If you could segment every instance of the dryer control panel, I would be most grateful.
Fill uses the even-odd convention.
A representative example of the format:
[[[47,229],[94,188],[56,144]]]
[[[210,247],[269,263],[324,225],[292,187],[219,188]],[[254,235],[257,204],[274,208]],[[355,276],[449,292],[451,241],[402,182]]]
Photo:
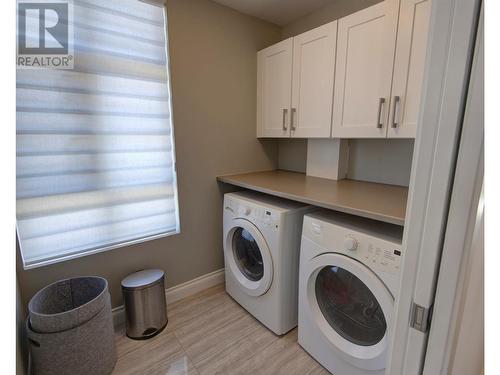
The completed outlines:
[[[224,209],[232,212],[235,218],[242,218],[248,220],[253,223],[258,224],[265,225],[276,229],[279,225],[279,214],[273,210],[265,207],[259,206],[250,202],[245,202],[237,201],[230,199],[226,199],[225,202]]]
[[[392,233],[384,231],[385,227],[378,223],[373,223],[373,226],[369,226],[370,223],[357,218],[352,225],[349,223],[343,223],[339,218],[338,222],[332,220],[329,222],[306,216],[304,220],[303,235],[317,244],[329,252],[341,253],[357,260],[373,269],[393,274],[400,273],[401,263],[402,247],[400,238]]]
[[[383,271],[391,273],[397,273],[400,271],[401,255],[401,248],[396,246],[391,246],[387,244],[383,244],[377,241],[368,241],[362,244],[357,251],[357,258],[372,268],[377,268]]]

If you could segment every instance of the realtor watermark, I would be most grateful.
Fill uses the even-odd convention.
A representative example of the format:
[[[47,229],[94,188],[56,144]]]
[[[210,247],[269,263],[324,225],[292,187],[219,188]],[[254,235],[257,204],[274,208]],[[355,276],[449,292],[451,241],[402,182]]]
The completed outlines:
[[[18,68],[31,69],[73,69],[74,64],[73,43],[73,8],[71,0],[17,0],[17,50],[16,63]]]

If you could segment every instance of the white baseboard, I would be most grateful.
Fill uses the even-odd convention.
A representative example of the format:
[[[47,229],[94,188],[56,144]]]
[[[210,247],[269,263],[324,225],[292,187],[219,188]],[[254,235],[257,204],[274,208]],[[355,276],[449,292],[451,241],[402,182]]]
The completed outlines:
[[[219,284],[224,283],[225,277],[225,272],[224,268],[222,268],[194,279],[170,288],[166,289],[166,295],[167,303],[173,303],[178,301],[182,299],[193,295],[199,292]]]
[[[194,279],[167,289],[165,290],[167,303],[170,304],[193,295],[204,290],[219,284],[224,283],[225,277],[224,268],[203,275]],[[113,308],[112,312],[113,316],[113,322],[115,327],[124,324],[125,320],[125,315],[124,306],[123,305]]]

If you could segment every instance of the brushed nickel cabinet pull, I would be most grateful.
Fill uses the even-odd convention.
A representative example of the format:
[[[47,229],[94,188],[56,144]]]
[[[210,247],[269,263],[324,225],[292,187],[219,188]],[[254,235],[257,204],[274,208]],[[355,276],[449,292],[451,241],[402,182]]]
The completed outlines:
[[[282,128],[285,132],[288,128],[287,127],[286,121],[286,117],[288,112],[288,109],[286,108],[283,109],[282,120]]]
[[[294,131],[296,130],[296,127],[294,123],[294,120],[296,112],[296,108],[291,108],[291,117],[290,122],[291,126],[291,130]]]
[[[392,128],[396,128],[398,126],[398,122],[396,120],[396,114],[397,108],[400,104],[400,96],[394,96],[394,100],[392,117],[391,126]]]
[[[379,97],[379,104],[377,118],[377,128],[381,128],[383,127],[383,123],[381,120],[382,107],[385,102],[385,98],[381,97],[380,99]]]

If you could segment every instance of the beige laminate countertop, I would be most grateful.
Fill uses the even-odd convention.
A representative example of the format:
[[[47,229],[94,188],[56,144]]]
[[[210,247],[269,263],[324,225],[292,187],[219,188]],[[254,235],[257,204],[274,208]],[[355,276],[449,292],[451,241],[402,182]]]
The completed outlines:
[[[300,173],[279,170],[267,171],[221,176],[217,177],[218,181],[284,198],[346,213],[403,226],[404,224],[408,191],[407,187],[351,180],[347,179],[341,180],[332,180],[310,176]]]

